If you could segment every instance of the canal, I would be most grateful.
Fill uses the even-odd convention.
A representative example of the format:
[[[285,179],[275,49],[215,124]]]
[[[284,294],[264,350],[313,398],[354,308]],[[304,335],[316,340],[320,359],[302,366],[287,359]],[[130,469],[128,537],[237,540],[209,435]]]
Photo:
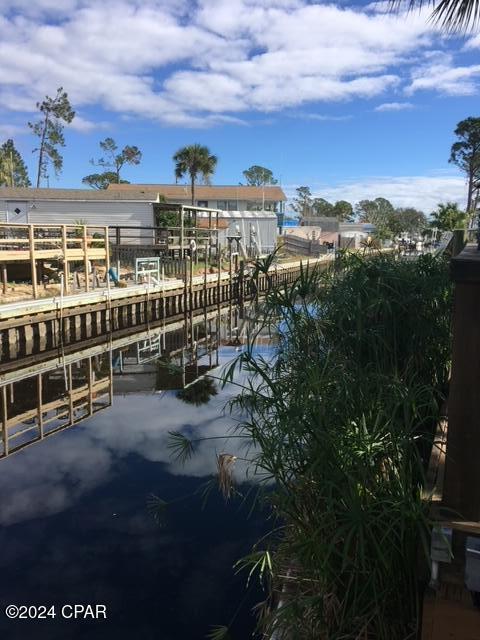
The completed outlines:
[[[169,432],[178,431],[191,438],[223,437],[239,418],[224,408],[238,388],[232,385],[222,388],[218,380],[223,366],[234,358],[244,346],[246,321],[232,308],[225,313],[213,312],[198,319],[187,331],[182,324],[144,330],[119,342],[111,339],[73,353],[10,370],[2,377],[1,400],[3,435],[0,463],[0,635],[10,640],[114,639],[199,640],[206,637],[214,625],[230,625],[232,639],[248,639],[256,622],[250,608],[265,596],[253,585],[246,590],[246,575],[237,575],[232,567],[268,529],[267,516],[251,497],[223,500],[216,483],[218,453],[238,454],[236,440],[213,439],[200,443],[193,457],[182,463],[171,453]],[[238,460],[234,470],[236,486],[247,495],[245,468]],[[9,619],[4,612],[9,605],[19,607],[25,618]],[[256,348],[271,354],[268,336],[260,337]]]

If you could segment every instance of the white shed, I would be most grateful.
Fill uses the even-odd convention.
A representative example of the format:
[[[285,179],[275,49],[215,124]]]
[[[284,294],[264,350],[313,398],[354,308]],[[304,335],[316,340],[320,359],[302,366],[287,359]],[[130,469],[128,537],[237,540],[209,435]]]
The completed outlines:
[[[230,211],[226,212],[222,212],[221,216],[230,220],[228,232],[221,232],[220,239],[222,244],[222,235],[234,235],[239,231],[242,237],[245,247],[249,247],[256,242],[260,253],[270,253],[275,249],[278,232],[278,221],[276,213],[265,211]]]

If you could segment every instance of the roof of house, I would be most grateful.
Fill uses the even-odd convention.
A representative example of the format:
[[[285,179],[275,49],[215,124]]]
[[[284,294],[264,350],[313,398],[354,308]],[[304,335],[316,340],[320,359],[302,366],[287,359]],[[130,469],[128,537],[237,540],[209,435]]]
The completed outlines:
[[[273,185],[267,185],[263,187],[236,185],[195,185],[195,195],[197,200],[262,200],[264,196],[266,200],[281,201],[286,201],[287,199],[281,187]],[[169,184],[110,184],[107,190],[109,192],[121,193],[126,192],[160,193],[168,199],[191,199],[191,188],[189,185]]]
[[[155,201],[157,198],[157,193],[130,190],[124,191],[83,189],[36,188],[14,187],[0,187],[0,200],[60,200],[83,201],[87,200],[96,201],[100,200],[105,201],[113,201],[117,200],[128,201]]]
[[[190,187],[182,185],[162,185],[116,184],[105,190],[89,189],[36,188],[16,187],[0,187],[0,200],[73,200],[77,201],[92,200],[112,201],[116,200],[129,201],[156,201],[159,194],[171,201],[191,200],[191,194]],[[281,188],[277,186],[254,187],[248,186],[210,186],[198,185],[195,189],[196,200],[263,200],[276,201],[287,200]]]

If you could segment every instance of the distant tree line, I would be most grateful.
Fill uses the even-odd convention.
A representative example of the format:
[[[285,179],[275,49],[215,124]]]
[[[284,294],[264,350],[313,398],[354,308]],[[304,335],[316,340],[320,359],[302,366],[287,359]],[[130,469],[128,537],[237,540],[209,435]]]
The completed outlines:
[[[382,197],[362,200],[353,205],[349,201],[342,200],[332,203],[322,198],[313,197],[309,187],[303,186],[296,189],[296,194],[291,203],[292,208],[300,219],[314,221],[316,217],[333,217],[342,222],[350,222],[369,223],[375,226],[375,235],[382,239],[392,238],[405,232],[411,235],[420,234],[433,227],[443,231],[451,230],[465,227],[468,219],[467,213],[461,210],[457,204],[452,202],[440,203],[435,211],[430,213],[430,221],[424,212],[412,207],[394,207],[388,199]]]

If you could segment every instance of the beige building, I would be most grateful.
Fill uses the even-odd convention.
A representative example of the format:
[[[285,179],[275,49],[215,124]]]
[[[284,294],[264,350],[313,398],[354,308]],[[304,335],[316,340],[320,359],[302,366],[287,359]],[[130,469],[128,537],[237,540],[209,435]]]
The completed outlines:
[[[268,186],[260,187],[236,185],[195,185],[195,206],[219,209],[226,211],[267,211],[277,213],[283,213],[287,198],[280,186]],[[124,194],[133,193],[148,194],[151,198],[156,199],[158,195],[163,196],[167,202],[174,202],[184,204],[191,204],[191,189],[190,185],[150,184],[110,184],[106,192]]]

